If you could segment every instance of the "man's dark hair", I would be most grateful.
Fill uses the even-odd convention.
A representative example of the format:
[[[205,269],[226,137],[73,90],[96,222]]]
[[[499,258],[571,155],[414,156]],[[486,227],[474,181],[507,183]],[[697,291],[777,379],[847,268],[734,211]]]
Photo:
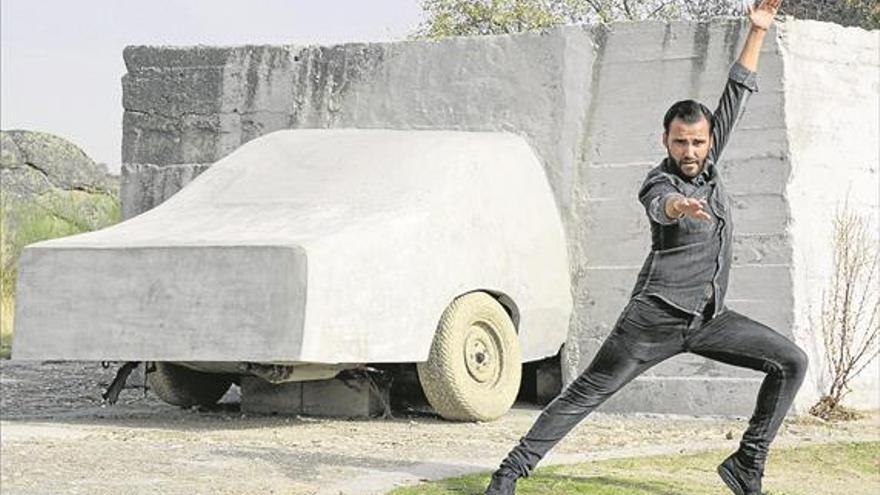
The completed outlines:
[[[713,119],[711,111],[704,105],[694,100],[689,99],[676,102],[669,108],[664,117],[663,123],[665,132],[668,133],[672,121],[677,118],[682,120],[686,123],[691,124],[698,123],[703,116],[709,122],[711,131],[713,123]]]

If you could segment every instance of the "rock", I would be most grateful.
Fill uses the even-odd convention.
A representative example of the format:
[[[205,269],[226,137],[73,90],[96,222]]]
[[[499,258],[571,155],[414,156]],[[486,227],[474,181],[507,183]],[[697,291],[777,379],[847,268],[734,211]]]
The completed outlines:
[[[27,198],[54,190],[67,191],[78,191],[118,196],[118,179],[109,175],[105,165],[96,163],[74,144],[60,137],[48,133],[20,130],[0,131],[0,179],[5,194],[17,198]]]
[[[0,236],[4,255],[1,272],[4,294],[13,288],[18,258],[26,245],[46,239],[98,229],[117,222],[119,218],[119,178],[109,174],[105,165],[96,163],[74,144],[60,137],[45,133],[20,130],[0,131],[0,186],[3,194],[0,203]]]

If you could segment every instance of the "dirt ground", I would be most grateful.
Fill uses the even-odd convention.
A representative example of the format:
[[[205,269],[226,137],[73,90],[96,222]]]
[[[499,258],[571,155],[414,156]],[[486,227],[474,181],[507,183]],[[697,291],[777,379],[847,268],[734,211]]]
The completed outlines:
[[[171,495],[217,494],[381,494],[395,487],[424,480],[492,469],[531,423],[540,410],[533,406],[518,406],[498,422],[478,424],[449,423],[429,415],[397,411],[393,419],[348,420],[295,417],[256,417],[240,413],[233,389],[219,409],[210,411],[185,410],[169,406],[135,388],[124,390],[116,406],[102,406],[100,394],[114,376],[115,368],[104,369],[97,363],[39,363],[2,360],[0,364],[0,492],[7,494],[111,494],[160,493]],[[704,418],[652,415],[625,416],[595,413],[556,448],[545,463],[581,462],[585,460],[734,447],[746,423],[745,418]],[[831,424],[804,418],[788,420],[783,427],[776,445],[880,439],[880,421],[876,415],[856,422]]]

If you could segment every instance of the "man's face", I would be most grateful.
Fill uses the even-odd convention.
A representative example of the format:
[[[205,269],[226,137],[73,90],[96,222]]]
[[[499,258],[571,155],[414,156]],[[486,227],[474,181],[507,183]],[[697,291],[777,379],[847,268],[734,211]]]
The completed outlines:
[[[671,121],[668,133],[663,134],[663,142],[671,159],[675,162],[676,166],[688,177],[695,177],[701,172],[711,144],[710,126],[707,119],[701,118],[698,122],[691,124],[677,118]]]

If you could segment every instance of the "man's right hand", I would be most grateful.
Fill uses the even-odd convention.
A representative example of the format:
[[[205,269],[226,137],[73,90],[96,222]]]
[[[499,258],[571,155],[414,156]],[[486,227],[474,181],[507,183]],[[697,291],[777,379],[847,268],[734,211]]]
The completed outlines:
[[[680,218],[684,216],[695,219],[704,220],[711,220],[711,216],[705,211],[708,207],[707,202],[703,199],[690,198],[676,194],[667,199],[665,207],[666,213],[669,218]]]

